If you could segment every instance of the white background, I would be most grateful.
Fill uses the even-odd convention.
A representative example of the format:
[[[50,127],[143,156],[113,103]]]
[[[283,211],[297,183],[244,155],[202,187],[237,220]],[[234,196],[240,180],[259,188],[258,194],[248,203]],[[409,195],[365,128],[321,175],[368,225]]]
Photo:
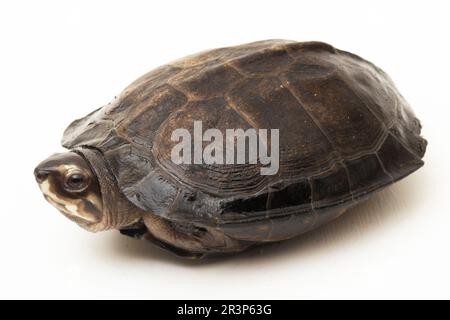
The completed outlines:
[[[230,1],[76,1],[2,1],[0,5],[0,108],[1,112],[0,249],[0,298],[287,298],[450,298],[450,195],[449,188],[450,88],[449,1],[443,1]],[[73,120],[108,102],[135,78],[157,66],[196,51],[270,38],[326,41],[339,48],[354,52],[377,64],[390,74],[423,123],[425,136],[429,141],[425,167],[401,182],[377,195],[328,226],[292,241],[222,260],[188,262],[177,259],[145,243],[126,238],[115,232],[89,234],[62,216],[42,198],[32,174],[35,165],[49,155],[61,149],[59,142],[65,127]]]

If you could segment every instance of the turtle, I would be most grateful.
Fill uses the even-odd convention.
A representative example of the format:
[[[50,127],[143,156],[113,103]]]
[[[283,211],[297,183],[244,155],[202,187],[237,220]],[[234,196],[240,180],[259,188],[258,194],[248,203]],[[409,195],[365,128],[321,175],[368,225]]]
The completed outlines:
[[[421,123],[387,74],[375,65],[352,53],[340,50],[324,42],[299,42],[288,40],[264,40],[241,45],[208,50],[168,63],[138,78],[108,104],[69,125],[61,139],[66,152],[52,155],[36,167],[34,173],[44,197],[65,216],[87,230],[93,232],[115,229],[130,237],[147,240],[181,257],[197,258],[209,255],[237,253],[258,245],[291,239],[333,220],[374,193],[407,176],[423,166],[427,142],[421,135]],[[179,141],[173,139],[174,131],[181,128],[192,135],[195,121],[201,121],[204,129],[226,130],[235,129],[244,132],[245,154],[249,155],[249,130],[278,130],[278,169],[270,174],[262,174],[263,163],[246,158],[240,163],[207,162],[187,163],[173,161],[173,150]],[[207,145],[206,141],[200,141],[201,148]]]

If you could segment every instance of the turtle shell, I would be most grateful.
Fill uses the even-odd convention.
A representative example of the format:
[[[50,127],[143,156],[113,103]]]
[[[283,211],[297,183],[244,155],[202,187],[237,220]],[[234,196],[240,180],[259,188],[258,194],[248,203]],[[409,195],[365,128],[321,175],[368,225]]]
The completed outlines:
[[[181,59],[158,68],[137,79],[111,103],[72,123],[64,134],[63,145],[69,149],[90,147],[100,151],[126,197],[138,207],[169,219],[217,227],[240,239],[264,241],[288,238],[308,230],[337,216],[344,210],[368,195],[408,175],[422,166],[427,142],[420,135],[420,123],[389,77],[379,68],[357,56],[320,42],[298,42],[282,40],[268,40],[232,47],[210,50]],[[260,175],[260,164],[247,163],[238,165],[210,164],[176,164],[170,160],[171,150],[177,142],[171,140],[172,131],[182,127],[192,132],[194,120],[202,120],[204,130],[215,128],[223,132],[227,129],[279,129],[280,160],[278,174]]]

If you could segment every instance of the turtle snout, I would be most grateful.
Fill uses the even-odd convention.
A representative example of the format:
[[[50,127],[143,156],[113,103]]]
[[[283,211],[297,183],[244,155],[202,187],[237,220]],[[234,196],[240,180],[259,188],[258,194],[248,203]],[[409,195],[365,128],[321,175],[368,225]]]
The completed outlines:
[[[50,173],[48,170],[42,169],[38,167],[34,170],[34,174],[37,182],[40,184],[44,182],[48,177]]]

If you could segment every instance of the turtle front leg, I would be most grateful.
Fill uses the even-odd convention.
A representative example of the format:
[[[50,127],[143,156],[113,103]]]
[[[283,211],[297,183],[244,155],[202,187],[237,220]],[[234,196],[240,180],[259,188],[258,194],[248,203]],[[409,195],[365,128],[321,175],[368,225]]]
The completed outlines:
[[[247,249],[251,244],[230,238],[222,232],[211,228],[205,228],[197,226],[193,224],[183,224],[174,222],[157,216],[153,214],[148,214],[143,219],[145,225],[148,231],[144,238],[167,250],[172,252],[179,256],[194,258],[200,258],[207,254],[231,252],[238,252]]]
[[[174,254],[180,257],[187,258],[196,259],[200,258],[205,255],[201,253],[193,253],[183,249],[174,246],[166,242],[162,241],[158,239],[153,235],[142,221],[134,225],[127,228],[121,229],[119,230],[121,234],[129,237],[141,240],[146,240],[157,246]]]

